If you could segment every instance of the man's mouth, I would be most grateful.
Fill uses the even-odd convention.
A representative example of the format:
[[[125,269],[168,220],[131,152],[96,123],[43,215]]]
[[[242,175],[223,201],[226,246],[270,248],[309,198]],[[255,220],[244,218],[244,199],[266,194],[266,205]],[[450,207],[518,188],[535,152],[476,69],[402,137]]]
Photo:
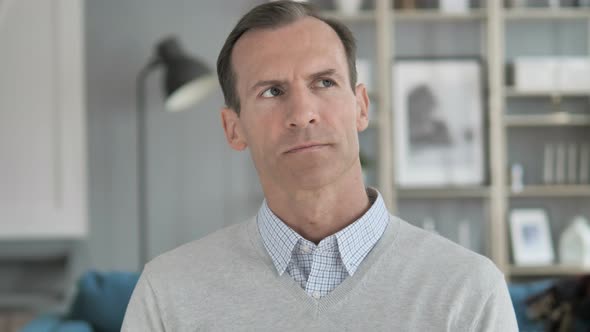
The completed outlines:
[[[304,144],[298,145],[288,149],[285,153],[288,154],[303,152],[313,151],[321,149],[328,146],[328,144],[316,143],[308,143]]]

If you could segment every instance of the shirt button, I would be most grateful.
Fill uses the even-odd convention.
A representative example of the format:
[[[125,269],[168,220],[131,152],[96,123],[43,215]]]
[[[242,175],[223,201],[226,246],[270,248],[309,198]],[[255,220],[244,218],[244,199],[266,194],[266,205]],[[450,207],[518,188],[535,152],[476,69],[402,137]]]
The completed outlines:
[[[301,252],[306,254],[311,252],[312,251],[310,246],[307,245],[303,245],[301,249]]]
[[[312,293],[312,295],[315,299],[319,299],[321,296],[320,292],[316,291]]]

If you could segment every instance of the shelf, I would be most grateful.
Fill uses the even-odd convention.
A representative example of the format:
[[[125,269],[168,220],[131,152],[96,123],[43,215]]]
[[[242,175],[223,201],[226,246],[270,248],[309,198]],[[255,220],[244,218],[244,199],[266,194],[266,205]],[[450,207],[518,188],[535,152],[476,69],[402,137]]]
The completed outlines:
[[[361,22],[371,22],[376,20],[376,13],[372,10],[362,10],[355,14],[346,14],[336,10],[327,10],[321,12],[324,17],[335,19],[348,23]]]
[[[522,266],[511,265],[509,268],[509,273],[511,277],[544,276],[573,276],[590,273],[590,267],[571,266],[563,265],[535,266],[528,267]]]
[[[507,20],[522,19],[537,19],[541,20],[546,19],[586,19],[590,18],[590,8],[563,7],[558,9],[544,8],[509,9],[504,12],[504,16]]]
[[[512,87],[505,87],[505,96],[508,97],[532,98],[530,97],[539,98],[553,98],[576,97],[590,97],[590,90],[570,91],[519,91]]]
[[[564,112],[559,112],[554,114],[542,115],[508,115],[504,116],[504,122],[506,126],[513,127],[534,127],[557,126],[585,126],[590,125],[590,115],[569,114]]]
[[[399,198],[405,199],[436,198],[440,199],[451,198],[485,198],[489,196],[490,192],[489,187],[450,187],[446,188],[398,188],[398,194]]]
[[[410,10],[404,9],[406,10],[395,10],[393,13],[393,20],[396,21],[463,21],[471,21],[485,19],[488,13],[483,9],[473,9],[465,13],[457,13],[443,12],[437,9],[428,9]]]
[[[511,197],[583,197],[590,196],[590,185],[536,185],[534,186],[525,186],[522,192],[515,193],[509,190],[508,190],[507,194]]]
[[[590,114],[586,109],[590,100],[590,89],[575,91],[557,91],[565,88],[546,89],[542,91],[519,91],[504,82],[505,63],[501,61],[486,61],[485,70],[488,74],[482,79],[490,94],[485,104],[490,113],[488,137],[489,151],[486,156],[486,169],[496,170],[490,184],[467,187],[423,187],[403,188],[395,185],[395,142],[390,136],[392,107],[395,103],[391,96],[393,85],[391,74],[391,57],[402,53],[426,57],[455,52],[463,53],[464,45],[471,50],[479,45],[481,56],[489,60],[505,58],[509,47],[506,33],[515,25],[570,22],[584,25],[584,29],[578,32],[587,38],[589,34],[584,24],[590,20],[590,8],[504,8],[503,1],[485,1],[485,8],[477,8],[465,13],[453,13],[443,12],[438,9],[391,9],[392,1],[375,1],[378,9],[362,11],[356,15],[345,15],[335,11],[327,12],[326,16],[338,18],[346,22],[366,22],[350,28],[364,28],[372,26],[371,32],[375,32],[373,83],[382,98],[375,103],[375,97],[370,96],[376,107],[369,128],[379,128],[374,132],[370,132],[371,138],[376,140],[375,148],[376,166],[370,168],[371,175],[383,191],[384,198],[394,211],[399,211],[400,205],[408,204],[413,209],[420,210],[421,203],[432,204],[447,202],[474,205],[485,215],[486,233],[481,237],[484,242],[489,244],[489,256],[507,276],[539,277],[555,275],[569,275],[581,273],[590,273],[590,268],[556,266],[536,267],[511,266],[509,258],[510,244],[509,233],[505,218],[513,204],[544,200],[565,200],[586,201],[590,196],[590,184],[578,185],[546,185],[540,184],[527,186],[519,193],[510,193],[510,186],[505,184],[511,174],[505,163],[511,148],[511,130],[517,131],[525,138],[534,140],[537,135],[561,127],[556,134],[567,131],[568,140],[571,131],[572,140],[585,139],[587,126],[590,127]],[[523,30],[523,38],[537,41],[516,46],[515,55],[537,54],[543,50],[553,50],[552,38],[563,38],[564,48],[555,51],[567,54],[579,54],[577,42],[580,36],[563,33],[544,38],[545,32],[530,26]],[[398,32],[408,27],[424,29],[425,34],[416,42],[421,45],[416,49],[400,50],[406,40],[395,38]],[[432,29],[445,28],[440,40],[434,40],[427,34]],[[510,107],[523,107],[510,113],[506,112],[505,103]],[[466,38],[465,42],[450,40],[457,36]],[[448,39],[452,42],[452,48],[447,47]],[[531,128],[532,132],[520,128]]]

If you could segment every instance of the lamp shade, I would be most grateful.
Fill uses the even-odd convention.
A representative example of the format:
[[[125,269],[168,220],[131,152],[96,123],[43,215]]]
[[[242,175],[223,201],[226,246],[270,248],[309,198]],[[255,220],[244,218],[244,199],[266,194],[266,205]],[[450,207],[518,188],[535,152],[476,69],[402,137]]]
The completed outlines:
[[[160,42],[157,47],[157,52],[158,58],[165,70],[164,84],[163,88],[166,97],[165,106],[168,111],[182,111],[197,103],[205,97],[217,84],[216,78],[208,67],[198,60],[187,55],[183,51],[178,42],[173,38],[167,38]]]

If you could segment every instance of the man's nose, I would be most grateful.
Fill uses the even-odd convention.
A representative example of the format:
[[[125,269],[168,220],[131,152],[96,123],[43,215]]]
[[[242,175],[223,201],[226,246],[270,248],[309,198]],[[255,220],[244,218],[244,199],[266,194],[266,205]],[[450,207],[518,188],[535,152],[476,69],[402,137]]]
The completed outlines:
[[[286,126],[290,128],[304,128],[319,121],[316,97],[310,89],[306,87],[293,88],[288,101],[288,110],[286,120]]]

